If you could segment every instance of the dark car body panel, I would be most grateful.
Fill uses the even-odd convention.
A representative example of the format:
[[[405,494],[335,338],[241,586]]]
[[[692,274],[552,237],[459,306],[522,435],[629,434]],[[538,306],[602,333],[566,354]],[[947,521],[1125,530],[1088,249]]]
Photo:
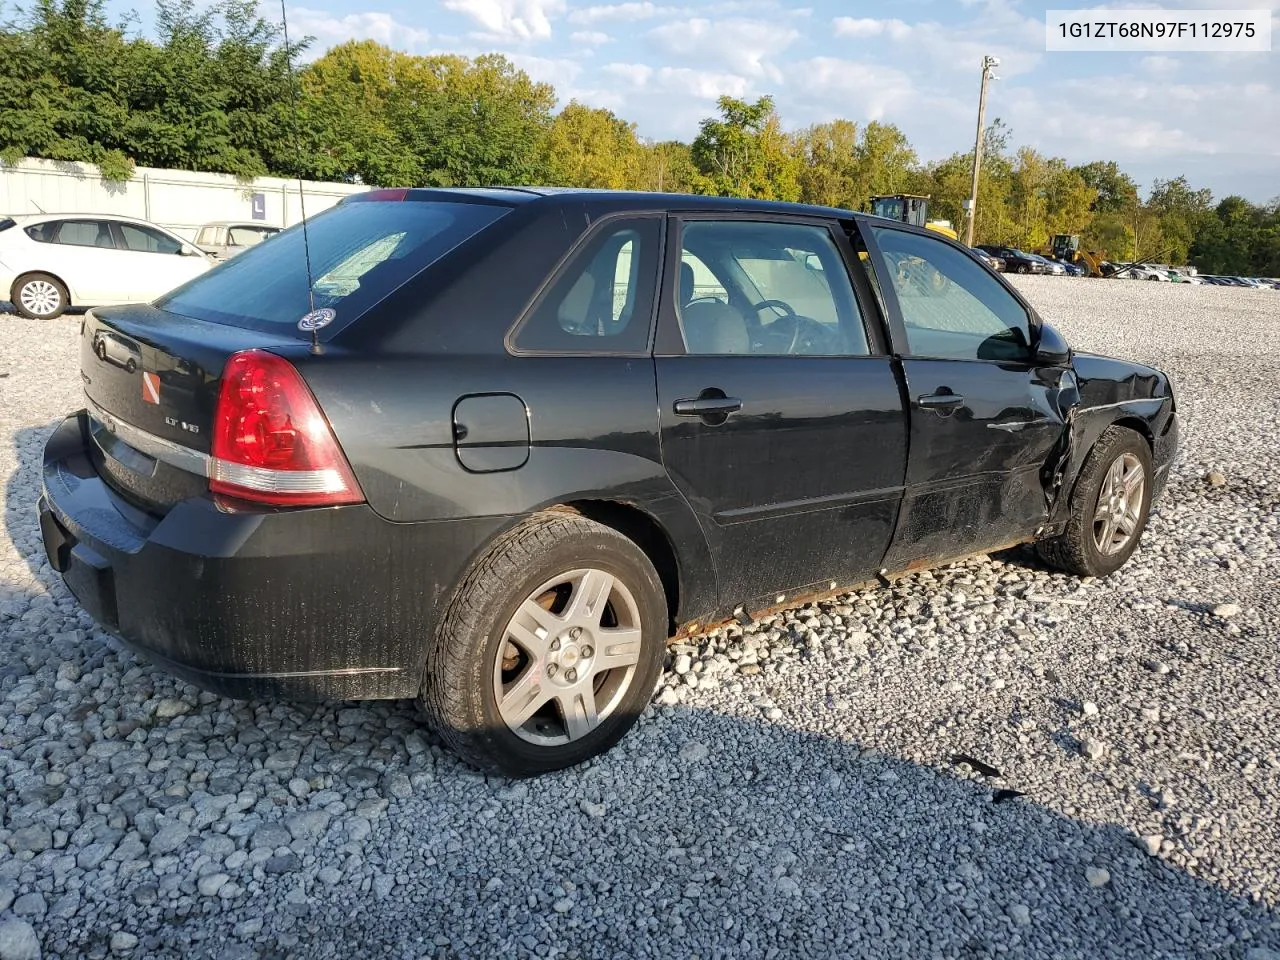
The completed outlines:
[[[1110,424],[1124,422],[1151,440],[1162,484],[1178,440],[1169,380],[1149,367],[1080,353],[1068,364],[943,361],[910,356],[892,289],[875,293],[844,235],[869,219],[843,211],[721,198],[553,191],[440,191],[440,197],[510,205],[513,211],[394,290],[358,321],[318,331],[315,346],[295,330],[267,333],[180,317],[149,306],[111,308],[86,317],[81,360],[89,408],[63,422],[47,445],[41,524],[51,562],[94,616],[129,644],[188,679],[229,695],[360,698],[413,696],[420,687],[427,649],[457,584],[494,538],[540,509],[575,509],[642,539],[667,585],[673,630],[708,623],[1050,533],[1063,521],[1070,488],[1091,446]],[[839,240],[872,347],[867,357],[686,356],[673,317],[677,256],[656,273],[650,350],[640,355],[537,356],[515,349],[510,335],[594,227],[614,216],[668,217],[674,226],[682,214],[778,218],[826,225]],[[290,360],[320,403],[366,502],[333,508],[271,509],[217,501],[201,475],[223,366],[232,352],[263,348]],[[709,390],[743,401],[725,422],[674,415],[674,403]],[[135,372],[94,352],[108,334],[142,357]],[[918,407],[917,397],[945,389],[965,398],[946,413]],[[144,399],[143,372],[159,376],[159,404]],[[129,429],[144,431],[160,445],[138,450]],[[1006,284],[1039,328],[1034,310]],[[892,224],[948,243],[933,232]]]

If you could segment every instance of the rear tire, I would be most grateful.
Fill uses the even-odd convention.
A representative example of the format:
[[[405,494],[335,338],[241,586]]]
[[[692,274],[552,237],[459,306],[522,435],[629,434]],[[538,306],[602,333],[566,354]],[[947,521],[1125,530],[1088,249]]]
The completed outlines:
[[[608,750],[624,736],[651,700],[666,648],[668,613],[664,590],[652,563],[636,544],[615,530],[573,514],[548,513],[533,516],[500,538],[474,566],[456,590],[428,653],[426,674],[419,703],[442,739],[469,765],[513,777],[526,777],[573,766]]]
[[[69,305],[69,296],[66,286],[54,276],[42,273],[31,273],[19,277],[14,283],[11,289],[11,301],[15,309],[20,315],[29,319],[49,320],[55,319],[63,314]]]
[[[1044,562],[1060,570],[1080,576],[1106,577],[1124,565],[1137,547],[1148,520],[1153,482],[1151,450],[1145,439],[1135,432],[1122,427],[1112,426],[1105,431],[1089,454],[1073,489],[1067,526],[1060,536],[1036,543],[1037,551]]]

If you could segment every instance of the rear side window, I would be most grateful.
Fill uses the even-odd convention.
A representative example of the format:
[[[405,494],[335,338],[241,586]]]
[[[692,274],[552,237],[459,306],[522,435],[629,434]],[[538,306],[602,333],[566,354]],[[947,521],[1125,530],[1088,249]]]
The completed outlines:
[[[16,225],[15,222],[12,218],[4,217],[0,217],[0,232],[2,232]]]
[[[261,243],[184,285],[156,303],[160,308],[188,317],[247,328],[296,333],[298,321],[314,307],[334,309],[338,325],[357,318],[445,254],[510,211],[510,207],[479,204],[405,200],[344,202],[308,220],[312,289],[309,297],[307,279],[307,257],[301,224],[282,232],[269,243]]]
[[[217,239],[217,228],[208,226],[201,228],[197,238],[197,243],[204,245],[212,245],[216,243]]]
[[[582,246],[544,292],[511,338],[515,349],[522,352],[579,354],[586,353],[624,354],[647,353],[653,313],[662,219],[652,217],[610,221]]]
[[[114,249],[116,245],[109,222],[82,220],[66,220],[47,225],[54,228],[52,241],[62,245],[83,246]]]

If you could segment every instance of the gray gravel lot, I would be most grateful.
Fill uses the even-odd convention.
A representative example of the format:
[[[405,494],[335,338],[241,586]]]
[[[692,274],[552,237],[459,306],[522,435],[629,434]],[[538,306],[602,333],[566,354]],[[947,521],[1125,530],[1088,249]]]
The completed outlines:
[[[0,480],[6,495],[0,574],[0,957],[348,958],[353,957],[1219,957],[1280,960],[1280,371],[1280,292],[1047,278],[1018,279],[1033,301],[1077,346],[1157,363],[1175,378],[1185,451],[1136,557],[1112,579],[1087,583],[1045,571],[1024,550],[927,573],[675,648],[654,707],[616,751],[583,768],[525,783],[485,779],[461,766],[422,730],[410,703],[291,705],[226,701],[194,690],[109,645],[44,563],[34,511],[42,440],[55,419],[78,405],[74,317],[47,325],[0,316]],[[963,753],[999,769],[995,778],[953,763]]]

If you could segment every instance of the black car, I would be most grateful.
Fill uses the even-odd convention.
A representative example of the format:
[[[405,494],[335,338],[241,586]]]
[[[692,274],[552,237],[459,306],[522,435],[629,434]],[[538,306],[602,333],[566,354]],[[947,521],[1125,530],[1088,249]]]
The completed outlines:
[[[303,232],[294,227],[151,304],[96,310],[83,319],[81,361],[86,403],[47,440],[40,518],[48,558],[86,609],[131,647],[181,677],[230,697],[418,698],[441,735],[472,764],[520,776],[575,764],[613,745],[651,700],[669,638],[977,553],[1034,541],[1050,564],[1080,575],[1107,576],[1133,552],[1177,450],[1177,422],[1169,379],[1151,367],[1078,352],[968,249],[929,231],[832,209],[722,198],[522,189],[377,191],[353,197],[308,222],[310,275]],[[100,356],[102,333],[142,358],[135,371]]]
[[[1047,264],[1042,260],[1014,248],[992,245],[978,245],[979,249],[994,257],[998,257],[1005,262],[1005,271],[1022,274],[1042,274],[1047,272]]]

